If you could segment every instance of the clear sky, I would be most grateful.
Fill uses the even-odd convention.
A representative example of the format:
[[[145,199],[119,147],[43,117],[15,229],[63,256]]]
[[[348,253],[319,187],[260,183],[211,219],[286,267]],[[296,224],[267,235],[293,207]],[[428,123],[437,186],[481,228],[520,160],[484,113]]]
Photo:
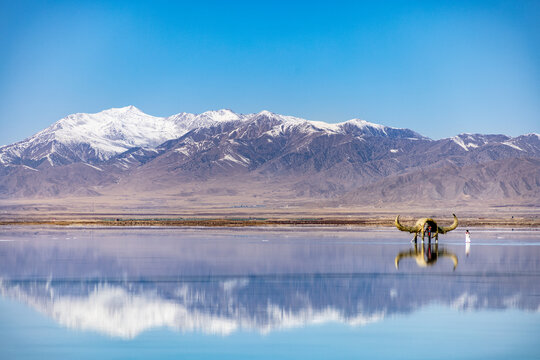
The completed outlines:
[[[540,131],[540,1],[356,1],[352,2],[232,1],[188,1],[184,2],[146,1],[0,1],[0,144],[12,143],[31,135],[70,113],[99,111],[107,108],[134,105],[147,113],[159,116],[226,108],[242,113],[257,112],[265,109],[278,113],[331,122],[357,118],[390,126],[410,128],[435,139],[465,132],[520,134]]]

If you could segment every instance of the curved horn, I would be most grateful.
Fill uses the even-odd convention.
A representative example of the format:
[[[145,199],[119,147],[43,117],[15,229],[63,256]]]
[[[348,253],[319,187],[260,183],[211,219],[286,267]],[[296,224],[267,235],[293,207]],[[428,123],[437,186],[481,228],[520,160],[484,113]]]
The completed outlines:
[[[438,255],[441,257],[447,257],[451,258],[452,261],[454,266],[453,269],[454,270],[455,270],[458,264],[458,259],[456,255],[455,254],[445,250],[444,250]]]
[[[453,224],[447,227],[438,227],[438,232],[442,234],[444,234],[448,232],[457,228],[458,224],[458,219],[454,213],[453,215],[454,219]]]
[[[395,220],[395,225],[398,229],[402,231],[406,231],[411,233],[415,233],[419,231],[414,227],[404,226],[400,224],[399,219],[399,215],[398,215]]]
[[[417,247],[415,244],[415,250],[403,251],[399,253],[398,254],[395,258],[395,265],[396,269],[399,269],[399,263],[402,258],[415,257],[417,254]]]

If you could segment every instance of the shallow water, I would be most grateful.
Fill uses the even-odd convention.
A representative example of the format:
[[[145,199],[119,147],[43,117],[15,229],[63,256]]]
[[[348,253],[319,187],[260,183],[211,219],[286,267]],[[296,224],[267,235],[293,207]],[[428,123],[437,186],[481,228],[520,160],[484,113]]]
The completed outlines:
[[[408,235],[393,229],[315,228],[241,229],[65,229],[24,227],[0,229],[0,359],[67,358],[212,358],[226,359],[279,358],[304,359],[392,358],[410,359],[501,358],[539,359],[540,354],[540,231],[472,230],[472,243],[467,248],[463,231],[457,230],[440,238],[439,244],[413,246]]]

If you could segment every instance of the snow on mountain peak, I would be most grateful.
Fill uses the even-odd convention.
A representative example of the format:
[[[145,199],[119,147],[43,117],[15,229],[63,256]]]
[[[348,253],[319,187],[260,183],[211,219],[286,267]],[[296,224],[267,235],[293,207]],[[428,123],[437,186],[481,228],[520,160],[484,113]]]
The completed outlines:
[[[257,115],[271,117],[277,116],[276,115],[276,114],[270,111],[266,110],[261,110],[263,111],[259,111],[261,112],[254,114]]]
[[[177,136],[170,139],[179,137],[191,130],[215,125],[222,122],[244,120],[245,116],[236,113],[228,109],[222,109],[218,110],[207,111],[199,114],[187,113],[184,112],[173,115],[167,118],[167,119],[171,121],[177,126],[178,130]]]
[[[247,115],[248,118],[256,118],[265,117],[270,119],[277,120],[287,126],[303,126],[301,125],[309,126],[313,125],[312,121],[297,117],[277,114],[267,110],[262,111],[257,113]]]
[[[385,132],[385,129],[390,128],[390,127],[374,123],[369,122],[365,120],[354,118],[339,124],[348,124],[353,125],[360,128],[370,127],[371,128],[378,129]]]
[[[378,136],[396,138],[418,139],[429,140],[429,139],[409,129],[392,127],[369,122],[365,120],[357,119],[352,119],[347,121],[337,124],[340,128],[355,135],[366,136]]]
[[[167,140],[177,137],[180,132],[175,122],[167,118],[155,117],[144,113],[134,106],[128,106],[120,108],[112,108],[96,113],[78,113],[69,115],[58,121],[49,127],[26,139],[11,146],[9,151],[12,157],[18,157],[28,149],[39,147],[41,150],[37,152],[31,151],[30,160],[37,161],[47,158],[50,163],[50,155],[54,153],[61,157],[67,157],[77,156],[85,158],[95,158],[103,160],[134,147],[152,147],[160,144]],[[58,151],[68,151],[59,155]],[[62,146],[54,146],[58,143]]]
[[[86,114],[82,113],[71,115],[59,121],[62,127],[55,129],[55,138],[62,143],[87,143],[98,148],[106,154],[126,150],[131,147],[138,146],[155,146],[176,134],[176,128],[173,123],[164,118],[147,115],[132,105],[121,108],[113,108],[93,114]]]
[[[130,112],[143,113],[141,110],[136,107],[132,105],[128,105],[128,106],[117,108],[112,108],[101,111],[100,113],[123,113]]]
[[[207,111],[198,115],[199,118],[206,118],[206,119],[218,122],[241,120],[242,117],[231,110],[227,109],[220,109],[222,110]]]
[[[470,148],[477,148],[484,145],[488,144],[499,143],[503,143],[512,140],[514,140],[505,135],[497,134],[478,134],[464,133],[460,133],[450,139],[466,151],[469,151]]]
[[[395,135],[401,137],[422,137],[412,131],[404,129],[396,129],[368,122],[364,120],[354,119],[338,124],[332,124],[277,114],[267,110],[250,114],[238,114],[229,109],[212,110],[197,114],[183,112],[167,117],[157,117],[146,114],[133,105],[108,109],[97,113],[78,113],[69,115],[33,136],[15,144],[3,147],[0,152],[3,159],[27,158],[38,163],[46,158],[50,160],[52,154],[65,158],[81,159],[85,161],[104,160],[135,147],[150,148],[155,147],[166,141],[178,138],[192,130],[211,126],[230,121],[251,121],[263,117],[278,121],[279,125],[276,125],[276,133],[280,133],[284,130],[293,128],[305,133],[323,132],[332,133],[352,133],[356,135],[385,136],[394,136],[386,131],[405,132],[409,133]],[[31,150],[39,147],[39,151]]]

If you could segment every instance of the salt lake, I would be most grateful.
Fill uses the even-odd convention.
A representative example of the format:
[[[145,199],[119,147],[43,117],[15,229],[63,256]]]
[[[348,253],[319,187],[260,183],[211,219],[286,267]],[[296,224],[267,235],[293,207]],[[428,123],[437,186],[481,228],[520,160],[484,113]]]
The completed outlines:
[[[411,244],[409,235],[390,228],[252,228],[230,229],[188,228],[81,228],[5,227],[0,230],[0,359],[135,359],[152,358],[229,359],[350,359],[365,358],[388,359],[477,359],[540,358],[540,231],[532,229],[471,229],[472,243],[465,243],[464,228],[440,237],[438,243]]]

